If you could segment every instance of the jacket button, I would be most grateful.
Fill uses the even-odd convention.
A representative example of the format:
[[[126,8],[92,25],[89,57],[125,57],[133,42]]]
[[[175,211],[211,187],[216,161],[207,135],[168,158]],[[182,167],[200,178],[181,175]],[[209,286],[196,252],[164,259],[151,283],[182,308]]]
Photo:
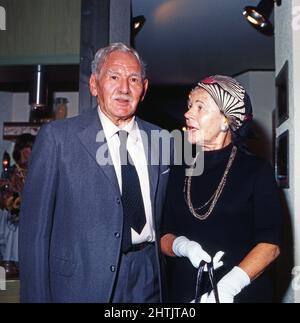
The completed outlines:
[[[110,268],[111,272],[115,272],[116,269],[115,266],[111,265],[113,266],[110,266]]]
[[[120,198],[117,198],[116,201],[117,204],[120,204],[121,202]]]
[[[120,233],[119,232],[115,232],[114,236],[116,237],[114,238],[120,238]]]

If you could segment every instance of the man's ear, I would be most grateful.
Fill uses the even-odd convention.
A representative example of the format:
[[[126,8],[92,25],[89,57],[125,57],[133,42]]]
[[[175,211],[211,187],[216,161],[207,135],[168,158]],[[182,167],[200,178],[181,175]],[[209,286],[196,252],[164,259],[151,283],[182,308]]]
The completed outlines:
[[[143,101],[147,91],[149,83],[148,84],[148,79],[145,79],[143,83],[143,92],[141,98],[140,102],[141,100],[141,102]]]
[[[94,74],[92,74],[89,81],[90,93],[91,91],[92,96],[97,96],[98,92],[97,94],[97,82],[96,75]]]

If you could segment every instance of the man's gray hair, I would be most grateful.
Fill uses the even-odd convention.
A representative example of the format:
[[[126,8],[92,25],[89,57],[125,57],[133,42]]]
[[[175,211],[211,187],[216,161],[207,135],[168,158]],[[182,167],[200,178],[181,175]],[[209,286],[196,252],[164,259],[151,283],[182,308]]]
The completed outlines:
[[[146,75],[145,69],[145,65],[144,63],[137,52],[132,48],[131,48],[120,42],[116,42],[118,43],[113,43],[106,47],[99,49],[96,54],[93,61],[92,62],[91,67],[92,73],[96,75],[96,77],[98,77],[100,73],[102,67],[105,61],[110,54],[117,51],[133,54],[137,59],[141,67],[141,75],[142,79],[145,79]]]

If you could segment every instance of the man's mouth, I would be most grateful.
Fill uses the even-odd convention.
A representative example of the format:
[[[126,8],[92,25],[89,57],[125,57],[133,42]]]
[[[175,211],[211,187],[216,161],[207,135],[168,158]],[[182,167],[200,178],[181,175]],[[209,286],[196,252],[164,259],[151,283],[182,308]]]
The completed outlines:
[[[116,101],[121,104],[126,104],[132,101],[132,97],[128,95],[116,95],[118,96],[114,96],[113,99]]]
[[[121,104],[126,104],[130,101],[126,99],[121,99],[119,98],[114,100]]]

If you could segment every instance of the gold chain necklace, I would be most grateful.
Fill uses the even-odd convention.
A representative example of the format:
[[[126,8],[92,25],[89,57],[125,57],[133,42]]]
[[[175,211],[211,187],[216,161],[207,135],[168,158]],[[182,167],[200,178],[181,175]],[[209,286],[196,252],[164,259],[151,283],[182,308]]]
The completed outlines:
[[[222,178],[216,190],[209,200],[204,204],[202,206],[195,209],[193,206],[191,199],[191,192],[192,176],[188,176],[185,178],[184,189],[184,194],[185,200],[188,206],[190,211],[193,215],[195,217],[200,220],[204,220],[208,218],[208,217],[212,212],[223,190],[226,183],[227,177],[228,174],[231,167],[236,156],[237,148],[236,146],[233,146],[227,165]],[[211,203],[208,210],[204,214],[200,214],[196,211],[202,209],[208,205],[210,203]]]

